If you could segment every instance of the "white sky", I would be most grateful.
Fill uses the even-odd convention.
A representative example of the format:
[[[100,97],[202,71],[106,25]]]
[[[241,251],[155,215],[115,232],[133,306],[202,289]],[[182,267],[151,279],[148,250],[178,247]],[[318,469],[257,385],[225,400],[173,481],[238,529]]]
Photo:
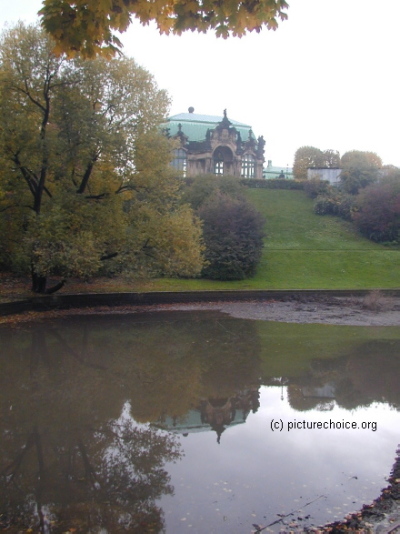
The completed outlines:
[[[276,32],[263,31],[259,34],[250,34],[242,38],[218,39],[211,34],[188,33],[182,36],[160,36],[153,26],[142,27],[135,22],[123,36],[124,52],[153,74],[160,88],[165,88],[172,99],[171,114],[185,112],[192,105],[197,113],[220,115],[227,109],[229,118],[251,124],[256,135],[263,135],[266,141],[266,159],[283,168],[292,165],[295,151],[301,146],[312,145],[322,149],[334,149],[342,153],[353,149],[374,151],[388,164],[400,165],[400,138],[398,131],[400,124],[400,73],[399,69],[400,35],[398,28],[400,17],[400,0],[289,0],[288,21],[282,22]],[[19,19],[29,22],[36,20],[36,13],[41,6],[41,0],[0,0],[0,28],[7,22],[13,24]]]

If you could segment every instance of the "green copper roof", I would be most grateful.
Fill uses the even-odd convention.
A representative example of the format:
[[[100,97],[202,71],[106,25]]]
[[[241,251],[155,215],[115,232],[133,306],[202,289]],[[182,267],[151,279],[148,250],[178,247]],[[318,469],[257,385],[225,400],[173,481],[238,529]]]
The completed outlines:
[[[213,129],[223,120],[223,116],[215,116],[190,113],[182,113],[169,117],[166,127],[169,128],[169,132],[170,136],[175,136],[178,132],[178,125],[181,124],[182,131],[189,139],[189,141],[201,141],[205,140],[207,131],[209,129]],[[228,119],[240,134],[243,141],[247,141],[249,137],[249,131],[252,126],[233,120],[228,117]]]

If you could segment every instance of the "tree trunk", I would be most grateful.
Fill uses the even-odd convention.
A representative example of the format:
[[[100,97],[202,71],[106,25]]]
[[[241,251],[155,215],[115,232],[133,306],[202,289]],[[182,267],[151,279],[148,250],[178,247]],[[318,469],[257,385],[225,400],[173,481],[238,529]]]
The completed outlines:
[[[47,289],[47,277],[39,275],[32,271],[32,288],[31,288],[34,293],[43,294],[50,294],[54,293],[60,289],[65,285],[66,280],[62,280],[53,286]]]
[[[48,277],[39,275],[32,270],[32,288],[31,288],[34,293],[45,294],[46,292],[47,278]]]

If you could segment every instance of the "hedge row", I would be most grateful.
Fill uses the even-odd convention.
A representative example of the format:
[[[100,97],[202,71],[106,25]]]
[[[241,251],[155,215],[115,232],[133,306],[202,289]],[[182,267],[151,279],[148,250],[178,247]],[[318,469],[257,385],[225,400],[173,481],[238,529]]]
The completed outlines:
[[[246,186],[252,188],[280,189],[295,190],[302,190],[304,187],[304,182],[296,180],[288,179],[242,179],[241,183]]]

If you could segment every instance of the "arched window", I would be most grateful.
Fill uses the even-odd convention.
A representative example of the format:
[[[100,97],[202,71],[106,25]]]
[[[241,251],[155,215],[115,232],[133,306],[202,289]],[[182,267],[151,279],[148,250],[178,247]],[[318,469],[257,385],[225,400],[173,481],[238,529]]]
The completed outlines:
[[[171,163],[174,168],[182,173],[182,174],[185,178],[187,174],[187,155],[184,149],[175,149],[174,152],[174,158]]]
[[[250,154],[245,154],[242,159],[241,176],[244,178],[254,178],[255,174],[255,157]]]
[[[219,175],[223,175],[224,173],[224,164],[223,160],[219,160],[214,162],[214,174]]]
[[[224,156],[222,150],[217,150],[214,154],[214,174],[219,175],[223,175],[224,173]]]
[[[232,169],[233,156],[232,152],[229,148],[224,146],[219,146],[215,151],[213,155],[214,174],[219,175],[228,174]]]

